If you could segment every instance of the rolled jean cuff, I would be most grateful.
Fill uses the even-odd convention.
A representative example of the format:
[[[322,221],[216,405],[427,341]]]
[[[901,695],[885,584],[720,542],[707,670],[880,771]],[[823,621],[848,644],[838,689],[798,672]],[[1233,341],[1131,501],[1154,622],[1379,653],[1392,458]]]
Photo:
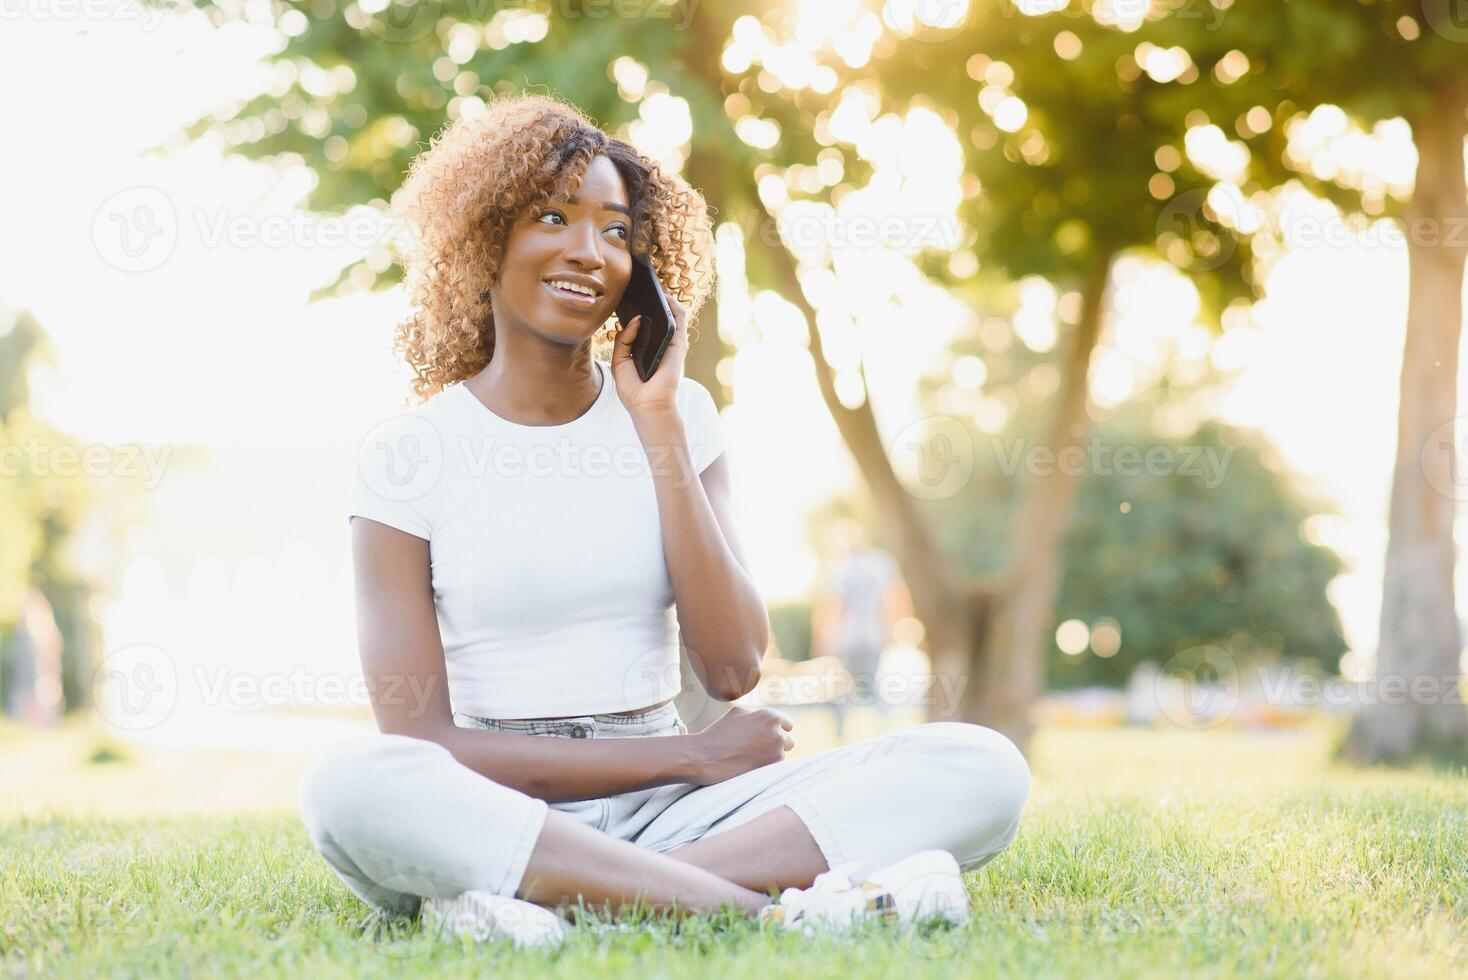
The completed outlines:
[[[807,797],[798,793],[792,793],[784,802],[804,824],[814,840],[826,861],[828,868],[833,868],[847,860],[845,850],[838,842],[829,824]]]
[[[518,832],[514,837],[514,844],[506,866],[504,876],[495,893],[502,896],[514,897],[516,891],[522,883],[531,854],[545,822],[549,808],[546,801],[530,796],[531,807],[527,808],[526,816]]]

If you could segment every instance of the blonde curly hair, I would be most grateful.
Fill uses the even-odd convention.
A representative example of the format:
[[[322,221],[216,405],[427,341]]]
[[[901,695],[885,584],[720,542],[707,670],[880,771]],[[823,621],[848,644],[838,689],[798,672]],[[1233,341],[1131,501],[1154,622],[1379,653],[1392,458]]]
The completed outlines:
[[[579,108],[549,96],[522,93],[496,97],[482,114],[447,125],[414,160],[393,204],[413,230],[415,247],[404,257],[405,277],[413,312],[398,325],[394,350],[404,356],[413,371],[412,391],[421,401],[481,370],[493,356],[495,335],[490,289],[497,281],[509,233],[518,221],[553,199],[570,194],[597,155],[608,156],[626,185],[632,214],[631,251],[647,257],[665,290],[685,306],[690,324],[712,290],[715,276],[712,225],[704,198],[678,175],[665,173],[626,142],[603,133]],[[605,348],[610,338],[611,317],[597,334]]]

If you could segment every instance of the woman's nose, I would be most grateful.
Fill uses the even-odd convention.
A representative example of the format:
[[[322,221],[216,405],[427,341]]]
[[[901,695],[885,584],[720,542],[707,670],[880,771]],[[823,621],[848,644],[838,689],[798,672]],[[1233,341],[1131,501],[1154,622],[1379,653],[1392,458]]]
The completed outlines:
[[[604,263],[600,250],[596,230],[591,222],[584,222],[574,227],[564,255],[567,260],[576,262],[585,267],[593,269],[600,268]]]

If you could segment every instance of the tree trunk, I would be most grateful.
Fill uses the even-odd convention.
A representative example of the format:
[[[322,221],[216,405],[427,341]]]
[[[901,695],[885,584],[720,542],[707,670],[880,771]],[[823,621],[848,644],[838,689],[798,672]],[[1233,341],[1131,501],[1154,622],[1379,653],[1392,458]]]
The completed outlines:
[[[1458,696],[1461,644],[1454,594],[1454,523],[1456,494],[1464,492],[1456,477],[1456,393],[1465,263],[1468,253],[1468,190],[1465,186],[1464,141],[1468,131],[1468,92],[1461,88],[1441,93],[1431,111],[1411,122],[1419,157],[1414,194],[1405,209],[1410,269],[1409,303],[1401,377],[1397,452],[1395,459],[1373,696],[1356,716],[1343,749],[1347,758],[1370,763],[1405,759],[1420,753],[1458,755],[1468,752],[1468,716]]]
[[[805,316],[816,377],[823,399],[873,496],[884,539],[889,541],[912,597],[915,615],[924,625],[928,651],[936,681],[927,708],[932,721],[955,717],[1000,729],[1024,749],[1031,733],[1030,708],[1042,691],[1044,655],[1053,613],[1059,545],[1075,492],[1076,478],[1058,474],[1034,483],[1016,523],[1010,561],[1014,569],[1003,586],[968,580],[954,569],[894,473],[866,397],[857,408],[848,408],[837,398],[832,371],[825,358],[814,311],[800,288],[794,259],[785,248],[770,246],[780,293],[800,308]],[[1111,256],[1098,260],[1094,274],[1082,284],[1083,312],[1068,353],[1061,396],[1048,444],[1056,451],[1080,443],[1086,429],[1087,368],[1099,333]]]
[[[882,536],[890,544],[911,595],[916,616],[922,623],[935,682],[927,693],[926,713],[929,720],[960,719],[984,724],[1007,733],[1023,749],[1029,733],[1027,726],[1013,723],[1013,718],[1028,718],[1028,707],[1038,695],[1042,672],[991,670],[996,658],[987,656],[1000,604],[1006,600],[1002,584],[969,579],[952,566],[933,532],[894,473],[867,397],[855,408],[848,408],[836,396],[833,373],[824,357],[815,312],[801,290],[793,257],[784,248],[772,247],[781,294],[801,308],[807,323],[815,373],[822,396],[874,499]],[[1087,289],[1087,305],[1080,332],[1084,358],[1088,358],[1099,322],[1107,266],[1103,266],[1094,286]],[[1079,405],[1084,406],[1086,372],[1080,371]],[[1052,500],[1050,508],[1068,508],[1069,496]],[[992,686],[1025,683],[1023,688],[995,691]],[[1072,412],[1071,399],[1066,402],[1061,412]]]
[[[1017,517],[1012,522],[1004,592],[994,615],[986,618],[987,632],[974,645],[973,683],[968,686],[962,702],[962,718],[999,729],[1023,746],[1032,734],[1031,708],[1043,691],[1045,659],[1050,646],[1059,577],[1061,548],[1080,476],[1057,466],[1051,473],[1027,478]],[[1082,310],[1076,330],[1072,333],[1062,370],[1061,388],[1045,443],[1055,462],[1084,439],[1087,429],[1088,366],[1097,342],[1104,308],[1111,256],[1103,256],[1081,286]]]
[[[780,245],[765,243],[780,294],[801,309],[806,321],[813,368],[821,395],[872,496],[883,542],[892,550],[912,598],[915,616],[924,624],[928,651],[934,671],[960,681],[967,672],[972,646],[966,611],[965,585],[939,546],[936,535],[914,506],[914,499],[896,477],[873,414],[869,397],[850,409],[837,396],[832,369],[825,358],[815,313],[799,282],[794,257]],[[941,716],[954,713],[958,705],[929,704],[930,713]]]

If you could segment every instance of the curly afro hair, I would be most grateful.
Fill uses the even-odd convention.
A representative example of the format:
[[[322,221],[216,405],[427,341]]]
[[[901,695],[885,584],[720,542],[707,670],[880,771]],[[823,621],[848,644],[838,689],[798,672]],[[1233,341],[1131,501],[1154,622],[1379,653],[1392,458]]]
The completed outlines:
[[[495,283],[512,226],[545,203],[571,193],[597,155],[609,157],[626,185],[632,214],[631,245],[633,252],[647,257],[665,290],[685,306],[690,323],[712,290],[715,276],[712,225],[703,196],[675,174],[667,174],[625,142],[604,133],[579,108],[548,96],[522,93],[496,97],[480,115],[449,124],[413,162],[393,204],[412,227],[415,247],[405,258],[405,277],[413,312],[399,324],[394,349],[403,355],[413,371],[412,391],[421,401],[480,371],[494,355],[495,336],[490,289]],[[606,324],[598,334],[604,345],[611,335]]]

